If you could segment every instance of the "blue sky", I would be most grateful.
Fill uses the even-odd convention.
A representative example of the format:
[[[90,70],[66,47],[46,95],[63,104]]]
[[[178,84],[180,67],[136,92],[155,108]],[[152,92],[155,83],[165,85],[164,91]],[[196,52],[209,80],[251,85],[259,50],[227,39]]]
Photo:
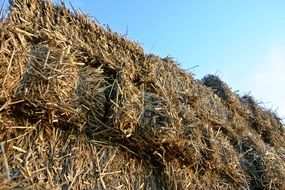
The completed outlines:
[[[231,86],[233,90],[239,90],[240,94],[250,92],[259,101],[264,102],[266,107],[277,109],[280,116],[285,117],[285,89],[283,85],[285,81],[285,0],[182,0],[178,1],[162,0],[149,1],[127,0],[70,0],[65,3],[70,2],[75,8],[79,8],[84,12],[97,19],[102,25],[108,24],[112,30],[123,34],[127,34],[128,38],[140,43],[145,49],[145,53],[153,53],[163,57],[168,55],[172,57],[180,64],[182,68],[187,69],[199,65],[198,67],[188,70],[196,75],[196,78],[201,78],[207,74],[216,74]]]

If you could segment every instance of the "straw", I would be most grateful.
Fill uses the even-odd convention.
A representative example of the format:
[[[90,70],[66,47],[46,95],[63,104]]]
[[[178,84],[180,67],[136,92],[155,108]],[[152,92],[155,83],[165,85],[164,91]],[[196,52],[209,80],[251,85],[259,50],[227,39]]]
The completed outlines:
[[[285,173],[285,142],[284,125],[276,113],[262,107],[249,95],[240,96],[216,76],[210,74],[198,82],[189,71],[181,69],[171,57],[161,58],[157,56],[146,54],[140,45],[90,19],[81,12],[68,10],[64,4],[56,5],[49,1],[37,0],[15,0],[11,2],[7,17],[0,22],[0,84],[0,138],[3,161],[0,161],[0,184],[7,189],[19,188],[30,189],[284,189]]]

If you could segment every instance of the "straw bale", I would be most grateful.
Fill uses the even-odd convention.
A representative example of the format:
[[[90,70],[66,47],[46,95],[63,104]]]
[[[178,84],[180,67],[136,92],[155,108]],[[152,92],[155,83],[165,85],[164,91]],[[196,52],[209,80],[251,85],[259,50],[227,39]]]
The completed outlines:
[[[236,97],[235,95],[228,86],[227,84],[220,80],[218,76],[212,75],[206,75],[202,80],[202,82],[204,85],[209,87],[215,91],[215,95],[216,94],[225,101],[231,103],[235,101]]]
[[[284,127],[277,115],[263,108],[250,96],[239,97],[222,81],[217,76],[209,75],[197,82],[190,73],[180,68],[171,57],[162,58],[145,54],[141,46],[101,26],[80,13],[68,10],[64,4],[55,5],[48,1],[38,0],[15,0],[10,2],[10,10],[7,18],[1,20],[0,73],[0,140],[1,145],[0,182],[3,188],[10,189],[16,188],[39,189],[280,189],[284,188],[285,164]]]

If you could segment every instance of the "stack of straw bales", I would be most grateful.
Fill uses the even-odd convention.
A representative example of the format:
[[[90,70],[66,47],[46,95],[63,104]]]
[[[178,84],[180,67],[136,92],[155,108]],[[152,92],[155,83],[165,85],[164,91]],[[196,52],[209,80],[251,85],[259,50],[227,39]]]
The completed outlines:
[[[53,5],[50,1],[38,0],[15,0],[10,2],[8,17],[0,21],[0,163],[0,183],[2,189],[24,188],[29,189],[285,189],[285,137],[283,125],[275,114],[260,107],[251,96],[239,97],[223,82],[215,76],[208,75],[200,81],[196,81],[191,74],[183,70],[170,58],[162,59],[154,55],[147,55],[139,45],[101,26],[78,12],[69,10],[63,5]]]

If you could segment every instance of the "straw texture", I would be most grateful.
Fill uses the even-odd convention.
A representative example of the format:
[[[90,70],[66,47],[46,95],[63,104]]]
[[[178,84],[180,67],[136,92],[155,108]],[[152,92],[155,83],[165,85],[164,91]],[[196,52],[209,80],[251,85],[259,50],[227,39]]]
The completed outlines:
[[[64,4],[56,5],[44,0],[11,0],[7,18],[2,18],[0,24],[0,149],[0,184],[3,189],[166,189],[285,189],[285,136],[283,124],[276,114],[259,106],[251,96],[238,96],[222,81],[217,76],[209,75],[198,81],[193,78],[192,74],[182,69],[169,57],[163,59],[157,56],[146,54],[141,46],[110,30],[104,28],[81,13],[68,10]]]

